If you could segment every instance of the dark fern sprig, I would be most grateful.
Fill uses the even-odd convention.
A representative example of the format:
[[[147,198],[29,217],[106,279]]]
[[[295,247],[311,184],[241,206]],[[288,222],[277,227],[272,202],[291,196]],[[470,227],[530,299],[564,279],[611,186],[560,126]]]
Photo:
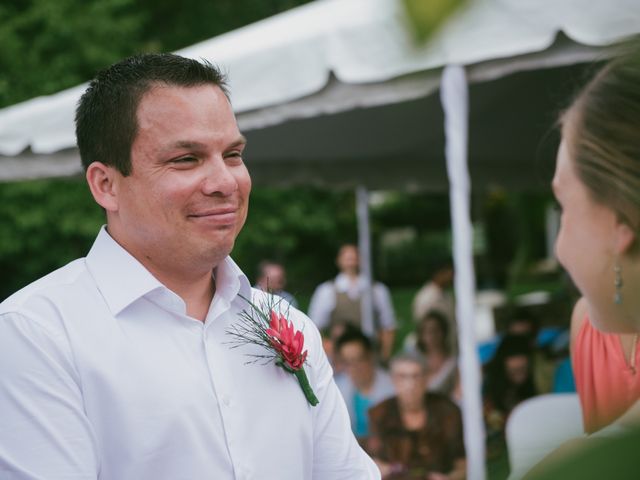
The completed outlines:
[[[269,313],[264,313],[274,310],[278,311],[283,298],[276,299],[273,294],[267,294],[265,299],[258,305],[242,295],[238,295],[249,305],[249,310],[244,310],[240,313],[238,322],[231,325],[226,332],[232,339],[226,343],[233,349],[251,344],[260,346],[271,353],[267,354],[246,354],[254,359],[246,362],[248,364],[259,362],[262,364],[266,364],[274,360],[277,361],[279,357],[272,344],[270,337],[266,332],[269,327],[270,320]]]
[[[245,363],[249,364],[259,362],[266,364],[273,361],[275,365],[294,375],[301,387],[303,393],[311,406],[315,406],[320,402],[315,394],[304,369],[308,352],[304,347],[304,335],[302,331],[296,330],[292,322],[287,319],[289,308],[284,316],[279,308],[281,300],[268,293],[266,299],[257,305],[250,300],[240,295],[250,308],[241,312],[238,321],[229,327],[226,332],[232,338],[228,343],[233,349],[246,345],[259,345],[269,354],[246,354],[253,359]]]

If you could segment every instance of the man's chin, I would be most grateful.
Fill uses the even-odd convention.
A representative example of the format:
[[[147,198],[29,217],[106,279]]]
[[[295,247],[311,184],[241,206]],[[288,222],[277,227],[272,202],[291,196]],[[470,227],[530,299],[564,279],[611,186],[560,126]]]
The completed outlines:
[[[215,267],[220,262],[230,255],[232,251],[235,244],[235,238],[232,239],[218,242],[210,248],[207,254],[209,258],[209,263],[213,263]]]

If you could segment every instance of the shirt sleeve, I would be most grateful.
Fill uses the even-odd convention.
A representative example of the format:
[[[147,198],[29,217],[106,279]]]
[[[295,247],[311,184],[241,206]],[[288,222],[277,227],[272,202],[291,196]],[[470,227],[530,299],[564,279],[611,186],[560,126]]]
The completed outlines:
[[[316,329],[308,329],[309,336],[313,338],[314,352],[312,361],[313,385],[320,403],[313,410],[314,433],[313,480],[380,480],[380,472],[375,464],[359,445],[352,432],[346,406],[342,397],[334,381],[332,370],[321,346],[320,335]]]
[[[335,307],[335,297],[331,282],[325,282],[317,287],[313,294],[309,304],[308,315],[318,328],[318,329],[322,329],[328,326],[330,322],[331,313]]]
[[[379,319],[382,328],[386,330],[392,330],[396,328],[396,320],[393,306],[390,293],[387,287],[384,284],[376,283],[373,292],[374,307],[378,311]]]
[[[63,329],[46,328],[44,322],[24,313],[9,312],[0,314],[0,478],[10,478],[16,480],[58,480],[98,479],[99,466],[93,432],[84,412],[80,383],[72,361],[72,355]]]

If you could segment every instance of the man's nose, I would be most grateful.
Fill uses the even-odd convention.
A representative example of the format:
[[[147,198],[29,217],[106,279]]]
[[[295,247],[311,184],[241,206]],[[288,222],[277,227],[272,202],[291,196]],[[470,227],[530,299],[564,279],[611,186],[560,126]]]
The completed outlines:
[[[207,161],[205,165],[205,176],[203,183],[202,190],[205,195],[217,195],[228,196],[234,193],[238,188],[238,183],[229,165],[227,165],[222,157],[216,157]]]

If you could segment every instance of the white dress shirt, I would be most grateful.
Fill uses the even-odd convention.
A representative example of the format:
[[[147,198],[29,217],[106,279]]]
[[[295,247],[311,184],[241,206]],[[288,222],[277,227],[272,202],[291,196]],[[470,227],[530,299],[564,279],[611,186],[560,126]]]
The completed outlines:
[[[352,283],[347,275],[340,273],[334,280],[325,282],[318,286],[314,292],[310,301],[308,312],[309,316],[320,330],[329,325],[332,313],[336,306],[336,292],[346,293],[353,301],[360,298],[365,286],[365,278],[359,277],[356,283]],[[374,314],[379,324],[378,329],[391,330],[396,328],[396,320],[389,290],[383,283],[375,282],[372,287],[372,298]],[[375,325],[362,323],[362,329],[365,334],[373,337],[377,333]]]
[[[231,348],[227,331],[247,306],[239,295],[259,301],[267,294],[252,289],[247,279],[229,257],[216,268],[216,292],[204,323],[187,316],[184,300],[165,287],[110,237],[103,227],[87,257],[79,259],[33,283],[0,304],[0,478],[39,480],[101,479],[106,480],[226,480],[379,479],[381,475],[369,457],[360,449],[352,434],[346,407],[336,386],[316,328],[301,312],[291,309],[288,316],[305,335],[305,347],[309,353],[305,369],[320,403],[314,408],[308,404],[295,377],[273,364],[249,363],[248,353],[265,353],[258,347]]]

